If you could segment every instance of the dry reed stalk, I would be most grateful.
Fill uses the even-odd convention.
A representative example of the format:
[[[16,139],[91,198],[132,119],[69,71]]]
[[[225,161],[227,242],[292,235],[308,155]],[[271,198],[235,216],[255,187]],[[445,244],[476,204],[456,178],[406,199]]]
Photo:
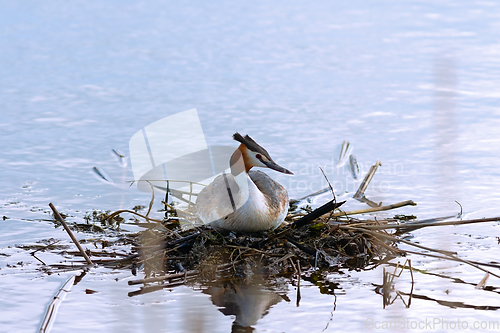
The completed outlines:
[[[408,201],[405,201],[389,205],[377,207],[373,207],[364,209],[350,211],[344,212],[337,212],[332,214],[331,217],[345,216],[375,212],[389,210],[402,207],[405,206],[412,205],[410,206],[415,206],[417,205],[414,201],[410,200],[406,200]]]
[[[48,203],[50,207],[54,213],[54,217],[55,217],[57,221],[61,223],[68,234],[79,250],[82,255],[85,259],[88,265],[93,266],[93,264],[91,260],[86,253],[72,232],[69,227],[63,219],[60,214],[52,203]]]

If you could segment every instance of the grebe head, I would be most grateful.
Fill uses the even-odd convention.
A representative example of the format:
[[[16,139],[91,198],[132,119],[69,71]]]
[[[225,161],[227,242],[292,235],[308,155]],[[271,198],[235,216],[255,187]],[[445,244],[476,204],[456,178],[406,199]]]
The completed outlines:
[[[266,150],[258,144],[251,138],[247,135],[243,136],[236,132],[233,136],[233,139],[241,143],[240,145],[231,159],[231,165],[235,164],[236,160],[242,155],[245,167],[247,173],[252,167],[266,167],[287,174],[293,174],[292,172],[282,167],[275,163]]]

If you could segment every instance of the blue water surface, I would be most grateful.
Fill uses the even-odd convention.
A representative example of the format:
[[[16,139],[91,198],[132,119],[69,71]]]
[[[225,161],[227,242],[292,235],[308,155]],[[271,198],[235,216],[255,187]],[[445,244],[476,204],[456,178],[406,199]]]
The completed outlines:
[[[75,221],[82,221],[84,214],[94,209],[113,210],[148,204],[150,196],[125,182],[133,179],[129,160],[124,166],[110,150],[114,149],[129,157],[128,144],[132,135],[148,124],[181,111],[197,108],[207,145],[236,145],[231,138],[233,132],[247,133],[268,150],[275,160],[295,173],[293,177],[276,173],[268,173],[287,188],[293,199],[328,186],[318,167],[323,167],[338,196],[349,200],[346,209],[366,208],[350,198],[359,184],[345,167],[334,168],[342,141],[349,140],[363,175],[377,160],[383,162],[366,193],[371,200],[387,204],[413,199],[419,206],[401,208],[397,213],[417,215],[420,219],[459,214],[461,203],[464,219],[498,216],[500,125],[500,84],[499,3],[492,1],[255,1],[250,3],[229,1],[2,1],[0,16],[0,180],[0,255],[0,326],[7,331],[33,332],[41,323],[46,307],[70,273],[47,276],[37,270],[40,263],[17,245],[53,238],[71,246],[66,234],[52,225],[48,202],[52,202]],[[433,321],[432,331],[453,331],[450,325],[460,319],[471,325],[498,320],[499,292],[474,289],[485,273],[465,265],[412,255],[416,296],[408,309],[399,300],[385,309],[374,284],[382,284],[382,267],[369,271],[346,271],[328,277],[338,288],[335,296],[324,294],[310,282],[302,282],[300,307],[295,304],[297,290],[292,284],[280,291],[290,299],[255,305],[257,315],[267,313],[254,327],[261,332],[356,331],[388,325],[403,318],[408,321],[394,330],[423,331],[420,321]],[[229,332],[235,317],[222,314],[209,295],[187,287],[128,298],[130,273],[96,269],[75,286],[63,302],[51,331],[162,332]],[[486,262],[498,260],[498,222],[413,232],[414,240],[427,246],[457,251],[462,258]],[[409,293],[412,282],[406,271],[396,282],[396,288]],[[105,171],[115,185],[102,181],[92,171],[93,166]],[[60,261],[58,255],[40,254],[49,263]],[[486,285],[499,286],[499,279],[491,276]],[[393,211],[374,215],[381,218],[395,215]],[[328,192],[313,204],[331,199]],[[85,289],[97,290],[97,294],[85,294]],[[79,238],[92,236],[80,232]],[[481,305],[491,309],[476,310]]]

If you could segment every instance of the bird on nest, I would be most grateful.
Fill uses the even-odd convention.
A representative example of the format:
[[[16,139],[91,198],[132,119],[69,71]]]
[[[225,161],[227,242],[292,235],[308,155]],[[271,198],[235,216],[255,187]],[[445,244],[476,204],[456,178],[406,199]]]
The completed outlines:
[[[274,229],[281,225],[287,214],[289,207],[289,201],[288,194],[285,188],[262,171],[250,170],[254,167],[269,168],[285,174],[293,174],[292,172],[278,165],[270,156],[266,150],[247,135],[243,136],[236,132],[232,138],[239,142],[239,146],[232,155],[229,162],[231,172],[228,174],[224,173],[218,176],[198,194],[196,202],[196,209],[201,220],[216,229],[243,232],[255,232]]]

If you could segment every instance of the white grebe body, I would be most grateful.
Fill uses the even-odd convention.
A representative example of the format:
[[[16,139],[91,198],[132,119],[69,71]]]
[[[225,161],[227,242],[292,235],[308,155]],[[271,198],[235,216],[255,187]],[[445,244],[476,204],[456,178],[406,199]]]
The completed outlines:
[[[231,158],[230,165],[231,173],[220,175],[199,193],[196,202],[196,206],[200,219],[216,229],[244,232],[255,232],[275,229],[283,222],[287,214],[289,206],[288,194],[284,187],[263,172],[250,170],[254,166],[270,168],[283,173],[292,174],[291,172],[278,165],[272,160],[267,152],[248,136],[243,137],[237,133],[232,137],[241,143]]]

